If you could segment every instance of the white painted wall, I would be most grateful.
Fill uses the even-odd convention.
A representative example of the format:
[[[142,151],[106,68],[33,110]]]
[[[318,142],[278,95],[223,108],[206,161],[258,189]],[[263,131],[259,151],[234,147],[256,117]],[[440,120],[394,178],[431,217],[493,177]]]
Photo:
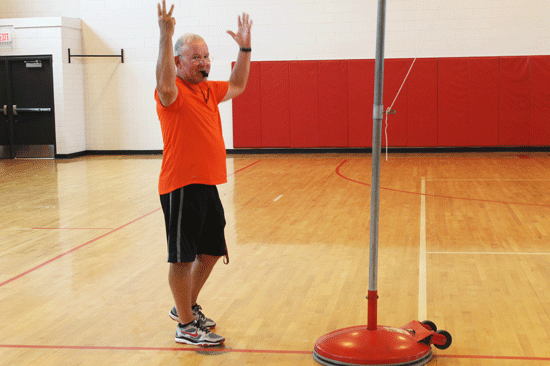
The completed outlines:
[[[82,51],[87,54],[118,54],[123,47],[125,54],[124,65],[117,59],[82,59],[86,150],[162,150],[162,140],[154,104],[155,68],[158,49],[157,0],[2,0],[1,18],[36,17],[66,17],[82,19]],[[374,58],[377,0],[167,0],[168,5],[175,3],[176,35],[190,31],[200,34],[207,40],[213,60],[211,80],[228,79],[231,65],[237,54],[237,46],[225,30],[236,30],[237,14],[247,11],[253,20],[253,61]],[[550,55],[550,0],[387,0],[386,58],[530,55]],[[227,148],[232,148],[232,123],[231,102],[220,105]]]

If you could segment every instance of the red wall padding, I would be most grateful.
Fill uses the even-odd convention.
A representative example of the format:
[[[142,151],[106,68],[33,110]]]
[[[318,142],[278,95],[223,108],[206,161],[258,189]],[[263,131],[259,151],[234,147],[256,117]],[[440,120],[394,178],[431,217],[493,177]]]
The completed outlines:
[[[308,148],[318,147],[320,145],[319,140],[319,90],[318,61],[297,61],[290,63],[290,134],[290,147],[295,148],[307,147]]]
[[[499,113],[499,145],[508,146],[529,145],[530,127],[530,98],[529,57],[504,57],[500,59],[500,90]]]
[[[261,98],[260,85],[260,63],[252,61],[247,86],[243,93],[233,100],[233,144],[235,148],[250,147],[262,147],[262,131],[261,106],[260,102]]]
[[[495,57],[488,57],[484,58],[472,58],[468,60],[468,112],[466,120],[468,124],[468,138],[466,146],[498,146],[499,128],[499,58]]]
[[[289,70],[289,62],[262,62],[260,65],[261,78],[267,82],[261,82],[261,97],[262,145],[265,147],[290,147],[290,93]]]
[[[447,147],[452,146],[467,146],[468,140],[468,130],[467,126],[468,114],[468,60],[464,58],[443,58],[438,60],[438,145]]]
[[[531,84],[530,88],[531,92],[531,105],[530,109],[531,125],[530,145],[541,146],[550,146],[550,57],[534,56],[530,58],[531,74],[530,76]]]
[[[373,123],[374,80],[375,64],[375,60],[349,60],[348,65],[348,120],[349,134],[348,139],[350,147],[372,147]]]
[[[349,147],[348,134],[348,60],[334,60],[332,61],[319,61],[319,139],[320,147]]]
[[[398,146],[403,147],[408,146],[408,129],[407,120],[408,94],[407,89],[404,85],[398,96],[397,94],[400,88],[413,60],[411,59],[387,59],[384,64],[384,77],[383,104],[385,110],[390,107],[395,98],[395,102],[392,108],[396,113],[389,116],[387,120],[385,114],[382,123],[382,146],[386,146],[386,134],[388,141],[388,146]]]
[[[438,58],[417,59],[406,82],[393,107],[396,113],[389,116],[388,133],[389,146],[423,147],[479,146],[550,146],[550,56],[522,56],[515,57]],[[321,61],[278,61],[252,62],[250,75],[246,91],[233,101],[234,148],[283,147],[299,148],[332,147],[372,147],[372,128],[374,89],[374,60],[325,60]],[[383,101],[385,110],[392,103],[413,59],[385,59]],[[385,147],[384,124],[381,144]]]
[[[438,59],[417,59],[412,68],[405,86],[407,87],[408,101],[407,111],[408,115],[408,147],[434,147],[438,146],[438,77]]]

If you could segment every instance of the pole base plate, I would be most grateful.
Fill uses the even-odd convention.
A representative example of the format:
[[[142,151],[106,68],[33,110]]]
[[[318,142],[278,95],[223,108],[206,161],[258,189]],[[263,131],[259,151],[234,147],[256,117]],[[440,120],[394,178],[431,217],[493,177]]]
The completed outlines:
[[[366,325],[340,329],[327,334],[317,339],[314,349],[313,356],[318,363],[328,366],[365,365],[378,366],[417,366],[427,364],[433,356],[430,344],[419,343],[411,333],[404,329],[378,325],[376,330],[368,330]]]

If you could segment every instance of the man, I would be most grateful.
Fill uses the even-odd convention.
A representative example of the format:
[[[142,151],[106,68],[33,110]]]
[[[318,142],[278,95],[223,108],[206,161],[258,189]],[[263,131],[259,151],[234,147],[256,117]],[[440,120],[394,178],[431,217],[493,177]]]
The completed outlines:
[[[159,181],[159,192],[165,219],[168,245],[169,283],[176,305],[170,312],[170,317],[178,322],[175,342],[204,346],[220,345],[226,340],[208,329],[215,326],[215,322],[205,317],[197,303],[198,296],[218,259],[227,254],[224,233],[225,221],[223,208],[215,185],[227,182],[226,155],[218,103],[234,98],[244,91],[249,76],[251,44],[250,29],[253,23],[245,12],[238,20],[238,33],[228,31],[240,48],[236,63],[227,82],[217,82],[207,81],[210,70],[210,57],[207,45],[201,37],[193,34],[187,34],[179,38],[173,49],[172,40],[176,21],[172,16],[174,4],[167,13],[165,1],[158,5],[158,19],[160,31],[160,43],[156,74],[157,82],[155,96],[164,143],[163,158]]]

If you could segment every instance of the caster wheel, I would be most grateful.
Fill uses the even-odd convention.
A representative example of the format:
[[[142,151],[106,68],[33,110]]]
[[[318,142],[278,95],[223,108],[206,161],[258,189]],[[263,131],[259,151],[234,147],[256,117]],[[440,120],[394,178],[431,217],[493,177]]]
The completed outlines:
[[[421,324],[428,326],[430,330],[435,331],[433,332],[437,331],[437,327],[434,322],[433,322],[429,320],[424,320],[426,321],[422,321]]]
[[[451,345],[452,341],[452,337],[450,333],[444,330],[440,330],[435,333],[443,335],[446,339],[446,340],[445,344],[441,345],[433,344],[436,348],[441,349],[446,349]]]

